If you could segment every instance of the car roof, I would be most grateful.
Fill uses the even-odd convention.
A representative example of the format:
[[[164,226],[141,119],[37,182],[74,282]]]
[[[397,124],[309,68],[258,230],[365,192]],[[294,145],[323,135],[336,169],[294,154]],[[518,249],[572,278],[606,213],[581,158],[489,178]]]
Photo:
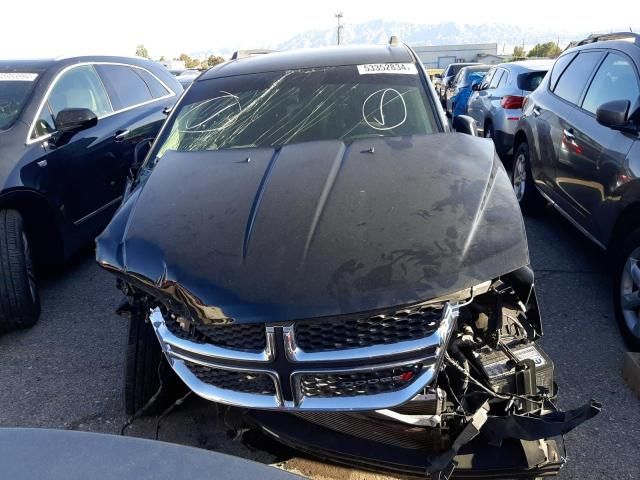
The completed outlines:
[[[634,41],[616,40],[602,40],[589,43],[566,49],[562,54],[563,55],[570,52],[575,52],[584,50],[601,49],[615,49],[624,52],[633,57],[635,57],[636,63],[640,65],[640,45]]]
[[[460,70],[469,71],[481,71],[490,69],[492,66],[490,65],[478,64],[476,65],[472,65],[464,67]]]
[[[271,53],[257,56],[252,56],[229,61],[214,67],[198,78],[198,82],[210,79],[239,75],[306,68],[383,63],[413,63],[414,59],[408,48],[403,45],[394,46],[390,45],[375,45],[371,46],[340,46],[302,49]]]
[[[81,56],[60,57],[52,58],[30,59],[0,59],[0,70],[9,70],[22,71],[31,70],[44,71],[53,67],[70,65],[70,64],[86,62],[106,62],[121,63],[137,65],[141,65],[151,61],[140,57],[112,56],[97,55],[93,56],[87,55]]]
[[[509,69],[513,70],[530,71],[545,71],[551,68],[555,61],[554,59],[536,59],[534,60],[524,60],[499,64],[500,67]]]

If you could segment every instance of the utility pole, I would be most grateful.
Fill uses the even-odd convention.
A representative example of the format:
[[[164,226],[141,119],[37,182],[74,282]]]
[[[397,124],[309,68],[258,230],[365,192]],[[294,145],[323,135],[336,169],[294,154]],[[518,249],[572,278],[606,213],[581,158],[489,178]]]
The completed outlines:
[[[341,34],[343,27],[341,21],[343,17],[343,12],[339,12],[335,14],[335,18],[337,19],[337,44],[340,45],[341,43]]]

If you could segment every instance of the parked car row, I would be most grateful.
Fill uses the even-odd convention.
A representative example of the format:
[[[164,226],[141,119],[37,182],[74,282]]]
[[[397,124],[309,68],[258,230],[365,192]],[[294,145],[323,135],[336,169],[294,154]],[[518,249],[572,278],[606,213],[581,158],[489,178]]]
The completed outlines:
[[[561,55],[535,91],[526,97],[521,118],[517,123],[513,144],[514,158],[512,181],[519,203],[525,213],[536,213],[548,202],[597,245],[610,252],[613,283],[613,299],[617,321],[628,346],[635,351],[640,351],[640,175],[640,34],[624,33],[592,37]]]
[[[561,55],[556,61],[536,60],[505,63],[490,68],[482,81],[472,85],[473,94],[469,97],[466,114],[472,118],[480,135],[493,139],[497,152],[505,162],[513,154],[512,183],[523,211],[530,214],[539,212],[548,202],[599,246],[611,253],[615,313],[623,336],[631,349],[640,350],[640,248],[640,184],[637,179],[640,159],[640,36],[632,33],[616,33],[591,37]],[[464,77],[479,66],[462,66],[444,91],[448,111],[454,105]]]

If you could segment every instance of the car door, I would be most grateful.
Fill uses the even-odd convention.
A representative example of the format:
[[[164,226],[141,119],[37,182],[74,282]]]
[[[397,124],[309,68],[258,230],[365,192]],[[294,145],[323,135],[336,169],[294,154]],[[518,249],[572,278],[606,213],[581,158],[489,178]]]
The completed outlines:
[[[134,161],[136,146],[155,137],[166,117],[163,113],[163,108],[175,104],[175,94],[154,75],[146,69],[137,66],[118,64],[97,64],[96,69],[105,86],[116,112],[113,116],[116,121],[114,125],[114,139],[116,143],[116,157],[110,166],[110,196],[115,199],[122,195],[130,169]]]
[[[69,226],[81,226],[114,201],[110,186],[110,166],[119,153],[113,135],[114,127],[110,116],[113,112],[113,107],[99,77],[92,64],[78,64],[67,68],[54,80],[37,116],[29,142],[41,144],[41,148],[25,174],[39,191],[43,192],[63,215]],[[88,108],[99,118],[96,125],[68,136],[58,136],[55,127],[55,118],[60,111],[67,108]]]
[[[584,226],[597,238],[602,238],[598,218],[600,209],[605,201],[613,196],[615,191],[626,176],[625,160],[637,136],[602,125],[596,121],[596,110],[604,103],[615,100],[627,100],[632,108],[637,107],[640,97],[640,83],[636,66],[631,58],[619,51],[607,51],[581,101],[581,107],[574,117],[564,120],[564,136],[563,141],[567,148],[561,150],[557,167],[557,182],[578,220],[584,217]]]
[[[482,129],[483,127],[486,114],[484,100],[487,95],[487,89],[492,80],[492,79],[498,68],[494,67],[489,69],[482,82],[478,91],[474,91],[469,101],[468,109],[468,113],[476,122],[477,128]]]
[[[507,73],[503,68],[496,68],[496,70],[485,90],[483,90],[485,94],[482,97],[482,109],[484,113],[485,120],[492,117],[495,112],[496,104],[499,106],[500,101],[500,97],[497,96],[496,91]],[[480,127],[484,129],[484,124]]]
[[[547,119],[549,128],[548,133],[554,154],[554,175],[553,188],[556,201],[559,207],[585,229],[592,231],[592,222],[587,211],[583,207],[586,201],[585,196],[600,196],[602,193],[595,182],[595,176],[600,149],[595,139],[590,136],[590,127],[594,122],[592,116],[580,108],[581,103],[588,84],[604,53],[599,49],[581,51],[571,61],[552,88],[553,99]]]

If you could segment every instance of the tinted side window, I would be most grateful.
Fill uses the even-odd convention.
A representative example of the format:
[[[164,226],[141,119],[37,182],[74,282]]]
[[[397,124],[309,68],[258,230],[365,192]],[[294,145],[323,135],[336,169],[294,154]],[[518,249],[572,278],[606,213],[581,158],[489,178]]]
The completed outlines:
[[[146,102],[153,98],[148,87],[141,77],[134,72],[131,67],[119,65],[96,65],[97,70],[104,82],[107,89],[115,110],[119,110]]]
[[[569,64],[574,57],[575,59],[575,54],[570,54],[559,57],[553,66],[550,78],[549,88],[552,90],[554,89],[559,78]]]
[[[491,81],[497,70],[494,68],[488,71],[481,84],[481,89],[487,89]]]
[[[103,115],[112,111],[110,103],[101,81],[94,69],[92,65],[83,65],[69,70],[60,77],[54,86],[48,99],[48,102],[54,117],[62,110],[66,108],[88,108],[98,116]]]
[[[615,100],[629,100],[632,108],[636,103],[640,95],[640,91],[636,69],[628,58],[620,54],[614,53],[610,53],[601,65],[593,80],[585,97],[583,104],[583,108],[595,114],[598,107],[604,103]]]
[[[132,69],[143,79],[149,89],[151,93],[154,98],[160,98],[169,95],[171,92],[155,77],[151,73],[146,70],[138,68]]]
[[[506,70],[504,70],[504,72],[497,86],[497,88],[501,88],[505,86],[508,80],[509,76],[509,72]]]
[[[488,88],[493,89],[497,87],[503,76],[505,72],[501,69],[497,69],[490,83]]]
[[[586,84],[593,70],[601,57],[601,52],[596,51],[592,52],[582,52],[573,60],[560,77],[553,91],[558,96],[568,101],[577,105]]]

